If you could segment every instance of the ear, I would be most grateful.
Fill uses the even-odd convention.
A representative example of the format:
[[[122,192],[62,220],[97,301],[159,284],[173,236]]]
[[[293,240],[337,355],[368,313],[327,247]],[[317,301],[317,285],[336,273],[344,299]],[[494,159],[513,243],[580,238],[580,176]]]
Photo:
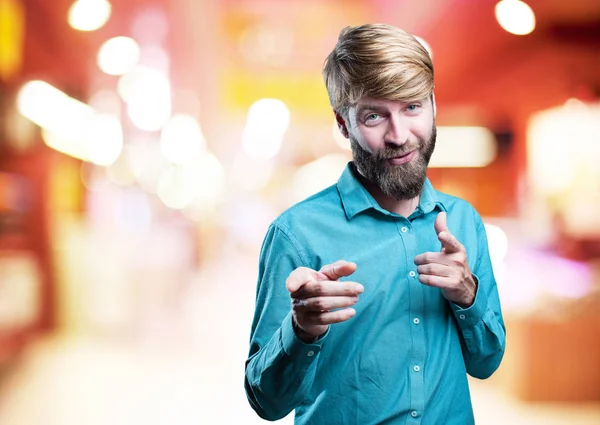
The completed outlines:
[[[435,95],[433,92],[431,95],[431,99],[433,111],[433,117],[435,120],[436,116],[437,109],[436,106]]]
[[[336,120],[336,122],[341,133],[345,138],[349,137],[348,131],[345,120],[339,112],[334,111]]]

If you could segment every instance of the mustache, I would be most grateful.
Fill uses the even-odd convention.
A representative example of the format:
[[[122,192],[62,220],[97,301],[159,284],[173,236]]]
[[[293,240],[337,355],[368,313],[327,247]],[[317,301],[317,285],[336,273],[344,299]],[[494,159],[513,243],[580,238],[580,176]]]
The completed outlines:
[[[386,146],[380,151],[375,155],[373,157],[378,160],[382,160],[391,159],[396,157],[403,156],[415,150],[421,149],[421,143],[416,142],[409,145],[408,144],[401,147]]]

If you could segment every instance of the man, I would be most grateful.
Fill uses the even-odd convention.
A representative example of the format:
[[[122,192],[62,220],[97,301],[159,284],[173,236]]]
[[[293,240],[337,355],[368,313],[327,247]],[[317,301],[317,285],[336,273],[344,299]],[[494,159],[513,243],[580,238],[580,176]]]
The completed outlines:
[[[351,142],[353,158],[336,184],[289,209],[273,222],[262,245],[255,314],[251,334],[250,353],[246,365],[246,391],[250,404],[261,417],[276,421],[295,409],[296,424],[389,424],[468,425],[474,422],[466,373],[485,380],[498,368],[505,349],[505,329],[489,255],[485,229],[479,214],[466,201],[435,191],[425,174],[436,140],[433,68],[429,54],[416,39],[400,29],[387,25],[371,24],[342,30],[336,47],[327,58],[323,73],[329,96],[340,130]]]

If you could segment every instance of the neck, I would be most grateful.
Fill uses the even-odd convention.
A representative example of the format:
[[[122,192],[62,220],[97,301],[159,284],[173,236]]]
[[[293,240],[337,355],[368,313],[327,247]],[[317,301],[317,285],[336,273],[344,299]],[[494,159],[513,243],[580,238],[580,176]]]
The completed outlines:
[[[382,192],[380,188],[363,177],[361,173],[357,172],[359,179],[363,185],[369,192],[381,207],[387,211],[401,215],[408,218],[416,209],[419,203],[420,197],[418,194],[415,198],[399,200],[389,196]]]

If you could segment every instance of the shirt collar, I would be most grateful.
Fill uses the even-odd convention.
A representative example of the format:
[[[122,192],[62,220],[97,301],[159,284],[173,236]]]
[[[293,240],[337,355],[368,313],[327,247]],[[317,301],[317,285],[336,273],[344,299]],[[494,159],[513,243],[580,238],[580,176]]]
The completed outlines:
[[[397,215],[381,208],[371,194],[367,191],[354,174],[352,162],[349,162],[344,170],[337,183],[337,187],[346,216],[350,220],[359,213],[372,208],[384,214],[395,216]],[[418,208],[426,214],[434,210],[436,207],[443,211],[447,211],[443,203],[439,198],[437,193],[428,178],[426,178],[421,194]]]

